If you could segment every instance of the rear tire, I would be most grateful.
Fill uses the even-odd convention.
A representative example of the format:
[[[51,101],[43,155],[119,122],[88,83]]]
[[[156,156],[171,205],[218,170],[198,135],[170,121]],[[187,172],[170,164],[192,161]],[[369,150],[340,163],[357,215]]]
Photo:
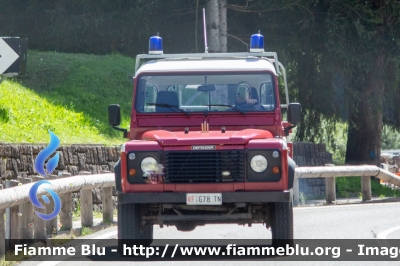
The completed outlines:
[[[272,204],[272,214],[271,212],[272,218],[271,224],[272,230],[272,245],[275,247],[285,247],[287,244],[292,247],[294,244],[293,237],[294,239],[293,230],[293,210],[292,201],[288,202],[277,202]]]
[[[141,227],[140,235],[141,243],[142,245],[149,246],[152,244],[153,240],[153,224],[146,224],[146,225]]]
[[[192,231],[197,227],[195,223],[191,222],[190,222],[183,221],[179,222],[175,225],[178,231],[180,231],[187,232]]]

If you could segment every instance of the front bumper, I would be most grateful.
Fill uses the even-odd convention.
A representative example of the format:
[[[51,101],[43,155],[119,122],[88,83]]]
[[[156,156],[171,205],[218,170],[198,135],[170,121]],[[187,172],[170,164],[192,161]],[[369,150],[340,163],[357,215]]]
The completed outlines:
[[[258,203],[281,202],[290,202],[293,196],[292,194],[292,190],[287,190],[283,191],[276,191],[254,192],[222,192],[222,203]],[[137,203],[141,204],[162,203],[186,203],[186,193],[182,192],[146,193],[140,192],[142,193],[118,193],[118,204],[130,204]]]

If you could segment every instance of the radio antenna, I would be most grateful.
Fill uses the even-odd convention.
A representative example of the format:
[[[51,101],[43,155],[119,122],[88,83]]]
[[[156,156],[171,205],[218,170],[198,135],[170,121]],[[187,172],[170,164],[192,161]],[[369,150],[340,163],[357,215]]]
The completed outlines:
[[[205,49],[205,53],[208,53],[207,39],[206,24],[205,8],[203,8],[203,21],[204,33]]]

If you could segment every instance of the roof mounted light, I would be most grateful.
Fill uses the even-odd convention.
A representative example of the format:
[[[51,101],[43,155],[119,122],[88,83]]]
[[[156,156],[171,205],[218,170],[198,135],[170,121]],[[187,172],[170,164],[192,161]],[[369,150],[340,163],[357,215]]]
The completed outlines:
[[[163,49],[162,38],[157,35],[158,36],[154,36],[150,37],[149,42],[149,54],[158,55],[163,54]]]
[[[251,36],[250,43],[250,52],[264,52],[264,39],[263,35],[260,34],[260,30],[258,34],[254,34]]]

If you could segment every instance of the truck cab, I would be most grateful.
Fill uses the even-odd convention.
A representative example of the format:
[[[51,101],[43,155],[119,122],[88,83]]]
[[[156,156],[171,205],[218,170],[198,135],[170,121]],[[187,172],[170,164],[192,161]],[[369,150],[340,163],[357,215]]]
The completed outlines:
[[[235,53],[151,54],[138,55],[133,83],[132,111],[129,131],[118,127],[120,123],[120,110],[117,104],[109,105],[109,124],[123,133],[129,140],[121,146],[120,160],[115,166],[115,177],[118,194],[118,235],[120,246],[127,241],[137,240],[141,243],[151,243],[154,225],[173,226],[182,231],[190,231],[205,224],[226,223],[244,224],[261,223],[272,230],[272,242],[275,246],[293,242],[293,229],[292,193],[295,163],[292,159],[292,145],[286,138],[293,127],[300,122],[301,105],[297,103],[289,103],[285,69],[279,61],[276,53],[256,50],[256,52]],[[282,108],[287,108],[287,122],[282,119]],[[280,90],[285,92],[286,98],[282,104],[279,95]],[[284,85],[279,89],[278,78],[283,75]]]

